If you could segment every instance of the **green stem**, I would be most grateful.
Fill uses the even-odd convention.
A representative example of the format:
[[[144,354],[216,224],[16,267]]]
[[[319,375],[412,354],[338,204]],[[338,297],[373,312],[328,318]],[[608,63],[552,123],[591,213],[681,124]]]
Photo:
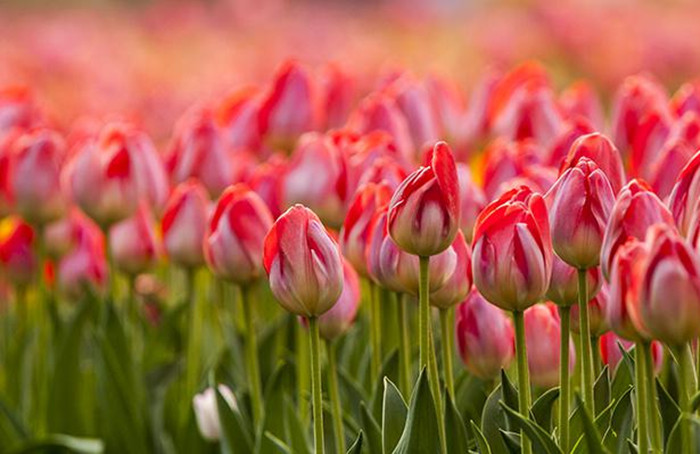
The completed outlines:
[[[599,343],[599,336],[592,335],[591,339],[592,351],[593,362],[592,360],[593,370],[593,377],[598,377],[602,370],[602,362],[600,354]]]
[[[381,313],[378,309],[379,304],[377,296],[378,290],[376,285],[369,279],[369,304],[370,340],[372,348],[372,352],[370,365],[371,369],[371,379],[374,382],[380,374],[382,358],[381,351]]]
[[[531,397],[530,384],[527,357],[525,336],[524,315],[524,311],[514,311],[513,314],[515,324],[516,344],[516,353],[519,389],[519,411],[523,416],[528,417]],[[523,432],[521,430],[522,450],[522,454],[532,454],[532,449],[531,444]]]
[[[323,420],[322,397],[320,345],[318,321],[316,317],[309,317],[308,321],[310,336],[311,372],[313,411],[314,437],[315,454],[321,454],[324,452],[324,437]]]
[[[46,432],[49,395],[48,390],[49,386],[48,379],[49,360],[48,356],[52,334],[51,329],[49,294],[44,277],[44,268],[46,256],[43,226],[35,226],[36,238],[36,257],[37,261],[36,282],[35,326],[38,333],[37,350],[40,354],[35,355],[35,365],[34,376],[36,393],[35,408],[36,424],[35,428],[37,435],[42,435]]]
[[[678,388],[679,404],[682,413],[681,417],[691,415],[691,396],[693,385],[692,353],[690,352],[689,343],[675,350],[676,357],[679,363],[679,384]],[[693,452],[694,444],[693,435],[689,421],[682,421],[681,428],[682,452]]]
[[[309,347],[309,340],[304,328],[301,324],[296,321],[296,316],[292,314],[291,317],[294,317],[295,341],[296,348],[295,353],[297,381],[297,394],[300,417],[303,422],[308,422],[309,412],[310,378]]]
[[[336,451],[342,453],[346,453],[346,443],[343,429],[342,410],[340,398],[337,374],[336,345],[333,341],[327,341],[328,363],[328,372],[329,395],[331,400],[333,416],[333,423]]]
[[[186,424],[191,399],[196,390],[199,373],[199,364],[202,327],[202,310],[197,303],[194,290],[195,282],[195,271],[187,269],[185,282],[186,288],[186,301],[189,311],[189,320],[190,324],[188,330],[186,365],[185,386],[185,394],[183,402],[182,424]]]
[[[454,387],[453,364],[453,324],[451,323],[452,319],[452,308],[448,308],[446,309],[440,309],[440,315],[442,342],[443,363],[445,380],[447,389],[451,397],[454,399]]]
[[[252,403],[254,425],[256,428],[262,419],[263,411],[263,399],[262,395],[260,373],[256,332],[254,320],[254,300],[250,297],[251,289],[248,285],[241,286],[242,308],[247,332],[246,353],[247,371]]]
[[[645,383],[646,376],[645,369],[645,363],[642,342],[637,342],[635,348],[636,398],[637,420],[637,444],[639,453],[648,453],[648,436],[647,393],[647,387]]]
[[[558,308],[561,322],[560,341],[560,366],[559,375],[560,387],[559,410],[559,421],[560,447],[563,452],[569,453],[569,415],[570,393],[569,360],[570,328],[570,314],[571,308],[568,306],[561,306]]]
[[[663,441],[661,425],[659,417],[659,408],[657,402],[658,396],[655,383],[655,375],[652,357],[650,342],[643,342],[642,345],[646,377],[644,381],[647,388],[646,395],[648,402],[647,408],[649,412],[650,418],[649,422],[650,426],[651,444],[652,452],[660,454],[663,450]]]
[[[411,392],[412,373],[411,354],[411,347],[409,333],[410,325],[409,327],[408,306],[407,308],[408,301],[404,294],[400,294],[397,299],[398,314],[400,329],[400,348],[401,372],[400,383],[402,392],[404,396],[410,396]]]
[[[587,294],[587,289],[586,270],[578,270],[578,297],[579,305],[581,342],[582,358],[583,386],[583,392],[584,402],[586,407],[593,417],[595,414],[593,384],[593,366],[589,320]]]

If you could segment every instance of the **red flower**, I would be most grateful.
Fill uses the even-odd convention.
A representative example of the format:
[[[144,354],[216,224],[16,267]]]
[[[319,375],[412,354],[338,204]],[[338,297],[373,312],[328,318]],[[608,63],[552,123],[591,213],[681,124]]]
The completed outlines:
[[[135,215],[114,225],[111,229],[109,239],[109,245],[115,265],[124,272],[132,276],[142,273],[153,267],[159,258],[160,246],[155,234],[155,222],[147,205],[142,204]]]
[[[560,171],[562,174],[568,169],[576,166],[578,162],[582,157],[586,157],[592,161],[604,172],[608,179],[614,195],[620,190],[625,183],[626,179],[623,165],[621,157],[614,145],[608,138],[599,133],[592,133],[580,137],[573,143],[566,158],[562,164]]]
[[[171,196],[165,208],[161,224],[162,236],[165,250],[170,260],[177,265],[189,268],[198,267],[204,264],[203,242],[207,226],[209,201],[203,187],[196,180],[190,180],[176,187]]]
[[[531,380],[535,385],[548,388],[555,386],[559,383],[560,345],[560,338],[561,324],[556,306],[551,303],[535,304],[526,310],[524,316],[527,357]],[[570,339],[569,347],[569,373],[573,372],[576,359],[574,344]]]
[[[35,234],[31,226],[17,217],[10,217],[0,221],[0,266],[9,278],[11,283],[18,285],[25,285],[30,284],[38,268],[37,258],[34,252],[34,248]]]

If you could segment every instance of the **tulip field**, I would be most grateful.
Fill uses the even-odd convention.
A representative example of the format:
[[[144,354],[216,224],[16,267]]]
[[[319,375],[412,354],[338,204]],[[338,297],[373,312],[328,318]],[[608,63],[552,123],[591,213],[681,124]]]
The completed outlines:
[[[592,7],[573,1],[570,9],[540,1],[461,7],[450,2],[380,1],[375,4],[269,0],[158,1],[88,6],[79,1],[64,8],[31,2],[0,7],[0,333],[0,454],[51,453],[182,454],[466,454],[671,454],[700,452],[700,61],[697,5],[657,7],[645,2]]]

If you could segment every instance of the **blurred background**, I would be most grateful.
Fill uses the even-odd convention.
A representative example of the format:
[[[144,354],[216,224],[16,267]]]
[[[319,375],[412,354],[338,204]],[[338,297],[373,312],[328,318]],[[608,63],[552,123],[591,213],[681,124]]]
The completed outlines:
[[[588,78],[606,97],[626,75],[647,71],[673,90],[683,80],[694,80],[700,73],[700,31],[700,4],[690,1],[567,1],[353,0],[339,1],[231,0],[1,0],[0,5],[0,85],[30,85],[56,124],[65,127],[83,116],[124,115],[141,123],[159,141],[170,134],[173,124],[190,105],[219,97],[239,86],[266,82],[272,70],[283,60],[293,56],[314,70],[331,60],[358,79],[360,87],[395,68],[407,68],[420,75],[431,73],[450,77],[467,91],[487,69],[506,69],[526,59],[538,59],[545,64],[558,88],[580,77]]]

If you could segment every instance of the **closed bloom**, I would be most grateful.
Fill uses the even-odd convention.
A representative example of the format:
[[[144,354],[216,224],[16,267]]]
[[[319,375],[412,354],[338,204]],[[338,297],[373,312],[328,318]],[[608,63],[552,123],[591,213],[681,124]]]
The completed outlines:
[[[133,276],[144,272],[153,267],[159,258],[159,245],[155,233],[155,222],[149,209],[146,205],[142,204],[135,215],[115,225],[111,229],[109,239],[109,245],[115,265],[124,272]]]
[[[635,344],[634,342],[618,337],[614,332],[607,332],[600,337],[599,346],[602,362],[607,365],[610,371],[614,372],[622,359],[622,353],[620,350],[620,344],[625,350],[630,351]],[[663,363],[663,345],[657,341],[651,341],[651,347],[652,359],[654,366],[654,371],[656,374],[660,373]]]
[[[612,126],[614,142],[623,150],[629,150],[635,141],[642,119],[653,109],[666,104],[668,99],[663,87],[657,82],[646,76],[629,76],[620,86],[613,101],[612,112]]]
[[[341,295],[343,287],[343,278],[342,261],[337,245],[328,233],[318,217],[309,209],[301,205],[295,205],[278,218],[265,238],[263,263],[269,277],[270,288],[282,307],[294,314],[306,317],[317,317],[331,309]]]
[[[549,300],[560,306],[570,306],[578,304],[578,273],[577,269],[564,262],[554,254],[553,259],[552,273],[550,283],[545,296]],[[588,300],[594,297],[601,287],[602,281],[601,274],[599,268],[595,267],[587,270],[586,274],[587,278],[587,283],[586,287]]]
[[[463,163],[457,163],[456,167],[458,176],[460,197],[460,228],[467,242],[471,242],[473,234],[474,225],[478,215],[487,204],[486,196],[482,190],[473,180],[469,166]]]
[[[98,291],[103,290],[107,280],[107,265],[104,250],[104,240],[103,235],[99,228],[90,222],[80,224],[77,233],[76,246],[58,261],[57,274],[59,287],[66,295],[79,297],[85,290]]]
[[[198,428],[200,433],[205,440],[212,441],[218,441],[221,437],[221,426],[218,408],[216,391],[211,386],[202,392],[194,396],[192,402]],[[222,384],[218,384],[217,389],[228,406],[232,409],[237,409],[237,402],[233,393],[230,388]]]
[[[597,293],[588,303],[589,325],[591,336],[600,336],[609,330],[606,317],[609,298],[608,285],[604,283]],[[579,305],[573,305],[571,313],[571,330],[574,332],[580,332],[579,323]]]
[[[666,206],[643,180],[633,179],[619,192],[612,208],[607,226],[604,234],[600,260],[601,268],[605,276],[609,276],[613,259],[618,248],[630,238],[644,239],[648,228],[652,225],[658,223],[665,223],[669,225],[674,225],[673,217]]]
[[[198,182],[191,180],[179,185],[173,192],[165,208],[161,224],[162,237],[165,251],[172,262],[178,265],[188,268],[198,267],[204,264],[204,256],[203,243],[207,226],[209,201],[206,192]]]
[[[442,309],[446,309],[455,305],[464,300],[472,287],[471,252],[470,248],[466,242],[463,234],[459,231],[451,247],[455,254],[456,259],[456,263],[453,271],[439,288],[431,292],[429,300],[431,305]]]
[[[221,129],[221,132],[228,147],[233,150],[241,150],[256,151],[260,148],[262,140],[259,118],[259,112],[261,101],[257,88],[244,87],[226,97],[220,105],[217,111],[217,122]]]
[[[24,219],[33,224],[42,225],[58,219],[63,215],[67,208],[68,201],[61,184],[61,173],[66,152],[64,140],[56,133],[47,129],[40,129],[24,134],[15,141],[13,148],[14,155],[11,176],[12,193],[14,198],[15,208]]]
[[[480,293],[490,302],[504,309],[512,311],[523,310],[539,301],[548,289],[552,267],[552,253],[546,205],[542,197],[524,186],[506,193],[486,207],[477,219],[474,231],[472,263],[474,282]]]
[[[614,201],[614,196],[608,179],[592,160],[582,157],[575,166],[568,169],[562,174],[546,196],[549,208],[552,242],[553,249],[562,260],[578,269],[587,269],[595,267],[599,264],[603,235]]]
[[[656,339],[673,346],[683,345],[700,335],[700,265],[696,254],[682,237],[666,225],[657,225],[650,229],[647,240],[650,250],[642,275],[639,295],[640,301],[640,315],[652,338]]]
[[[333,307],[318,318],[320,336],[324,339],[331,341],[341,336],[350,329],[354,322],[358,311],[361,297],[359,278],[357,273],[348,261],[343,260],[343,289],[339,298]]]
[[[681,171],[669,197],[668,204],[681,234],[687,235],[689,231],[692,218],[700,197],[700,171],[700,150],[693,155],[693,156],[685,165]]]
[[[525,311],[524,317],[526,345],[530,378],[535,385],[547,388],[555,386],[559,383],[560,343],[560,336],[561,326],[559,316],[555,305],[550,303],[535,305]],[[573,372],[576,360],[574,344],[570,340],[569,349],[569,373]]]
[[[0,221],[0,267],[8,277],[11,283],[18,285],[25,285],[30,284],[38,268],[38,261],[34,251],[35,234],[31,226],[17,217],[9,217]]]
[[[385,206],[391,198],[391,189],[384,183],[379,184],[369,183],[358,189],[351,204],[340,233],[340,245],[344,255],[360,275],[367,276],[366,260],[365,253],[372,219],[379,208]]]
[[[58,258],[64,255],[76,247],[84,229],[90,228],[97,229],[97,226],[76,207],[72,207],[67,216],[46,226],[44,230],[44,238],[46,253],[53,258]]]
[[[487,302],[476,290],[472,289],[465,301],[457,306],[456,313],[456,335],[458,350],[467,370],[472,374],[483,379],[491,379],[497,377],[502,369],[508,368],[514,356],[514,330],[511,320],[503,311]]]
[[[607,176],[614,196],[620,190],[625,183],[626,179],[621,156],[619,152],[610,139],[599,133],[592,133],[580,137],[573,143],[566,158],[563,162],[561,168],[561,174],[570,168],[576,167],[580,159],[585,157],[593,161],[598,168]]]
[[[259,195],[269,208],[273,218],[277,218],[283,211],[282,189],[283,177],[287,165],[286,161],[280,155],[274,155],[273,157],[258,165],[253,169],[246,182],[251,189]]]
[[[10,213],[13,204],[11,186],[10,171],[10,144],[12,140],[7,138],[0,138],[0,216],[5,216]]]
[[[395,192],[390,203],[388,213],[388,228],[391,236],[398,246],[408,253],[420,256],[428,256],[435,255],[445,250],[453,241],[459,227],[460,216],[459,195],[459,186],[454,158],[447,144],[439,141],[434,147],[428,166],[421,167],[410,175]]]
[[[209,222],[204,241],[204,252],[206,261],[212,272],[218,276],[232,281],[238,284],[246,284],[258,278],[262,274],[263,252],[264,238],[273,223],[273,219],[267,207],[257,194],[243,184],[238,184],[228,188],[222,195],[218,202]]]

